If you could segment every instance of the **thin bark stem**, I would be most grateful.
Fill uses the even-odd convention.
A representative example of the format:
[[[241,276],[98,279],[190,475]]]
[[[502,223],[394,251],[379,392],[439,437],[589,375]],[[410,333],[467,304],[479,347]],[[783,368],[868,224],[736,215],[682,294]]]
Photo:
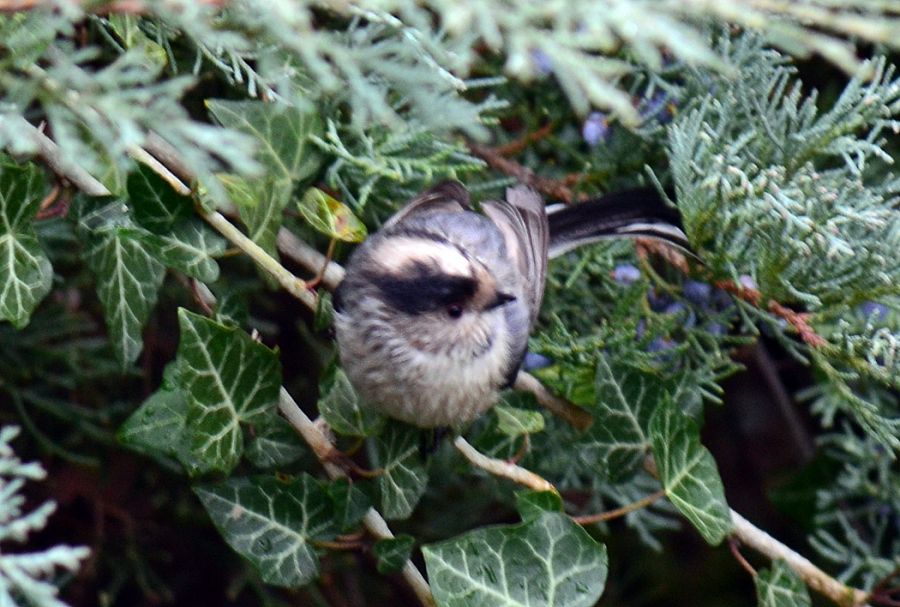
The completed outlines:
[[[532,393],[540,405],[552,413],[563,419],[579,431],[584,431],[592,425],[594,420],[590,413],[568,401],[553,394],[535,377],[525,371],[520,370],[513,385],[514,389]]]
[[[800,554],[791,549],[751,523],[737,512],[730,510],[734,536],[747,546],[773,560],[779,559],[785,561],[790,568],[801,577],[808,586],[843,607],[856,607],[864,605],[870,596],[865,591],[847,586],[830,576]]]
[[[335,450],[335,446],[318,425],[306,415],[283,386],[280,391],[279,410],[304,439],[322,464],[329,477],[333,479],[346,478],[346,473],[337,465],[328,461],[329,455]],[[414,564],[408,559],[401,570],[403,576],[409,584],[419,600],[425,607],[432,607],[436,605],[428,583]],[[394,537],[385,520],[374,508],[370,508],[363,518],[363,523],[372,535],[379,539],[389,539]]]
[[[557,492],[556,488],[547,480],[532,472],[508,461],[489,457],[479,452],[461,436],[457,436],[454,440],[454,445],[470,463],[496,476],[502,477],[537,491],[548,491]]]
[[[654,503],[666,495],[665,490],[660,490],[641,499],[616,509],[596,514],[571,517],[575,522],[581,525],[586,525],[610,520],[624,516],[630,513],[648,506]]]

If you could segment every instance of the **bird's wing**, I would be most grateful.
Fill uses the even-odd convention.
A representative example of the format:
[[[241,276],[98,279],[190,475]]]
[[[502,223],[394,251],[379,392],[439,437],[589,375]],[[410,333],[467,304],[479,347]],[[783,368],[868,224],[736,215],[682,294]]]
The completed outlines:
[[[548,254],[549,227],[543,201],[539,194],[525,185],[507,189],[505,201],[489,201],[482,204],[483,211],[502,233],[509,256],[528,281],[527,293],[530,298],[532,323],[536,320],[543,296]]]
[[[396,213],[385,223],[382,229],[391,228],[409,217],[422,213],[430,213],[443,211],[448,212],[459,212],[469,208],[469,194],[466,188],[460,183],[456,181],[444,181],[422,192]]]

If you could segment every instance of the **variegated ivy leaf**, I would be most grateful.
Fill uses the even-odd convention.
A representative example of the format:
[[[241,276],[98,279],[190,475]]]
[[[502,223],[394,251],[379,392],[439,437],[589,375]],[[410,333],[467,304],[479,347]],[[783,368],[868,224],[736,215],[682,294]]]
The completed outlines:
[[[372,550],[373,554],[376,558],[376,567],[379,572],[383,574],[400,571],[409,559],[415,543],[415,538],[408,535],[399,535],[395,537],[380,540],[375,543]]]
[[[349,207],[321,190],[317,188],[309,188],[298,204],[298,210],[305,220],[315,229],[331,238],[347,242],[362,242],[368,233],[365,224],[355,216]]]
[[[17,328],[23,328],[28,322],[33,311],[38,304],[50,291],[53,273],[49,260],[40,246],[32,224],[47,187],[40,172],[32,165],[16,165],[4,162],[0,157],[0,319],[9,321]]]
[[[187,400],[184,393],[179,388],[163,387],[148,398],[125,422],[119,429],[117,436],[121,442],[137,451],[156,457],[174,457],[190,473],[197,469],[197,462],[190,452],[188,438],[186,432]]]
[[[219,275],[219,266],[214,258],[226,250],[227,242],[200,219],[193,217],[178,222],[165,233],[146,233],[143,237],[144,242],[154,250],[159,260],[169,267],[180,271],[203,282],[215,282]]]
[[[309,136],[323,133],[323,123],[316,108],[308,103],[291,107],[282,103],[268,103],[260,101],[233,101],[217,99],[207,101],[207,108],[221,125],[248,134],[256,140],[258,147],[258,158],[275,178],[280,181],[297,182],[312,176],[318,169],[322,161],[322,153],[310,143]]]
[[[597,407],[592,410],[595,420],[592,426],[582,437],[581,442],[595,448],[592,453],[610,480],[615,482],[626,478],[637,470],[649,447],[648,427],[651,415],[666,393],[665,386],[659,379],[639,370],[623,365],[611,363],[605,355],[598,356],[595,383]]]
[[[136,221],[143,227],[153,232],[160,233],[165,233],[178,223],[194,215],[194,206],[190,197],[179,194],[161,177],[145,165],[140,165],[138,169],[130,174],[127,181],[127,189],[128,197]]]
[[[364,437],[377,433],[383,425],[385,418],[372,409],[363,406],[358,395],[343,370],[333,363],[324,373],[320,382],[320,396],[318,404],[319,412],[333,430],[339,434],[351,436]]]
[[[772,568],[760,570],[754,579],[756,590],[757,600],[759,607],[809,607],[811,603],[810,596],[804,583],[796,573],[788,567],[784,560],[777,560],[772,563]]]
[[[277,233],[282,224],[282,214],[289,202],[292,194],[292,186],[289,181],[268,178],[258,180],[254,186],[253,194],[256,204],[252,206],[239,206],[238,210],[241,218],[248,228],[248,236],[261,247],[272,255],[276,254],[276,245]]]
[[[255,204],[239,206],[239,211],[252,239],[270,253],[275,253],[275,238],[282,221],[282,214],[289,201],[295,184],[317,173],[323,158],[322,153],[309,142],[310,135],[320,135],[323,130],[322,120],[317,111],[311,104],[296,106],[256,101],[209,100],[207,106],[212,114],[223,126],[243,132],[256,139],[258,146],[258,158],[267,169],[267,177],[252,183],[236,181],[228,190],[242,193],[234,202],[255,200]]]
[[[181,385],[188,398],[187,428],[191,452],[198,461],[198,472],[217,471],[230,472],[241,457],[244,447],[243,424],[252,424],[274,414],[274,409],[281,383],[281,369],[276,352],[257,342],[238,328],[226,326],[179,308],[180,339],[177,358]]]
[[[500,404],[494,407],[493,411],[497,417],[498,426],[498,430],[502,433],[508,436],[516,437],[527,434],[534,434],[543,431],[544,427],[544,418],[540,412]]]
[[[340,532],[333,515],[333,503],[325,487],[306,473],[290,481],[282,481],[272,477],[232,478],[223,483],[196,487],[195,491],[224,539],[233,549],[251,562],[265,582],[282,587],[298,587],[318,577],[319,561],[311,541],[332,539]]]
[[[437,603],[441,607],[469,607],[473,606],[510,607],[590,607],[596,603],[604,588],[607,571],[607,556],[605,547],[589,536],[586,531],[562,513],[545,512],[531,520],[515,525],[480,528],[453,539],[423,547],[429,581]]]
[[[281,416],[273,415],[265,417],[253,425],[253,438],[245,452],[247,459],[260,469],[272,469],[292,464],[309,452],[296,432]]]
[[[97,293],[103,308],[113,350],[123,367],[133,362],[142,350],[142,330],[156,301],[165,273],[165,268],[156,257],[155,252],[143,241],[144,231],[134,225],[124,201],[108,198],[85,201],[79,221],[79,229],[85,236],[84,259],[95,277]]]
[[[672,402],[667,399],[659,405],[650,422],[650,439],[660,477],[669,499],[684,516],[693,524],[708,543],[715,545],[721,542],[731,531],[732,527],[729,509],[725,499],[723,485],[711,453],[701,444],[696,423],[686,414],[677,409]]]
[[[374,464],[384,470],[377,480],[377,484],[380,501],[380,510],[387,519],[404,519],[409,517],[426,489],[428,481],[428,476],[420,449],[419,430],[392,420],[374,442]]]

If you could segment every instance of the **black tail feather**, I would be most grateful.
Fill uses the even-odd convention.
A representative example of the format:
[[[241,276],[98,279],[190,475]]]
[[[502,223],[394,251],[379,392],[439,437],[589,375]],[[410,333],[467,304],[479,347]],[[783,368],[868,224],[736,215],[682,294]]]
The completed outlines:
[[[678,212],[668,205],[655,188],[637,188],[613,193],[585,202],[568,205],[548,214],[550,233],[549,256],[553,258],[575,248],[596,242],[602,239],[621,237],[644,237],[661,239],[691,253],[690,246],[684,233]]]

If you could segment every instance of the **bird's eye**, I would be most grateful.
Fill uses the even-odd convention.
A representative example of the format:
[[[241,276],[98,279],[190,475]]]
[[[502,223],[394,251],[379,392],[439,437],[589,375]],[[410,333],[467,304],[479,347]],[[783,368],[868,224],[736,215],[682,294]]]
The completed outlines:
[[[458,319],[462,316],[463,310],[462,306],[458,304],[452,304],[447,306],[446,310],[449,317],[454,319]]]

